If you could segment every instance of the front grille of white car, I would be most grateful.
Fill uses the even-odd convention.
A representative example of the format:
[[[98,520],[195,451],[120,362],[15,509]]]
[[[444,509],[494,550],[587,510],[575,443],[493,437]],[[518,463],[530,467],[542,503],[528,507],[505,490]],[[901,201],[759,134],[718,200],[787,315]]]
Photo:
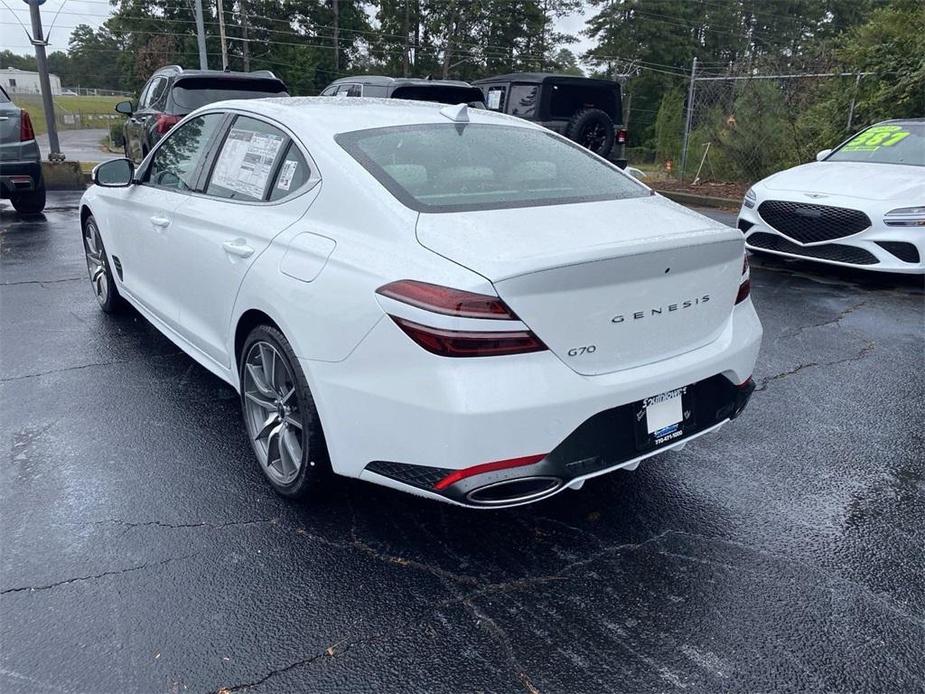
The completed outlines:
[[[828,244],[806,247],[793,243],[779,236],[763,232],[755,232],[747,237],[746,243],[752,247],[806,257],[860,265],[872,265],[878,263],[877,257],[862,248],[840,244]]]
[[[853,235],[871,226],[871,221],[865,213],[859,210],[798,202],[770,200],[761,203],[758,208],[759,213],[766,223],[779,232],[801,243],[815,243],[828,241]]]

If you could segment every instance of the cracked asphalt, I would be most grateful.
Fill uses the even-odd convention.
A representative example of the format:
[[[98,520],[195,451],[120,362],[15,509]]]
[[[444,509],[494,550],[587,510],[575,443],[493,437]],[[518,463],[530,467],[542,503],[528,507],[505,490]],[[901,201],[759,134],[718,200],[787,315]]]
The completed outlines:
[[[767,332],[755,376],[759,388],[744,416],[718,433],[642,464],[634,473],[618,472],[534,506],[499,512],[467,511],[347,480],[316,506],[297,505],[275,496],[264,482],[244,436],[236,393],[183,355],[135,313],[109,318],[95,306],[81,253],[75,195],[54,194],[43,217],[21,219],[4,206],[0,223],[0,479],[0,692],[511,692],[922,691],[925,686],[925,449],[923,442],[925,315],[920,281],[822,269],[808,264],[753,258],[753,297]]]

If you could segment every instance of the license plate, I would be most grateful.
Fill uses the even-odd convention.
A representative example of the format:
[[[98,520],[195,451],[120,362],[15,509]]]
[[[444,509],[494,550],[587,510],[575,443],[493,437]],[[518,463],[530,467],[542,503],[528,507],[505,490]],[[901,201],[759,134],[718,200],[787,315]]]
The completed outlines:
[[[692,424],[692,416],[691,397],[687,387],[683,387],[647,398],[638,403],[636,411],[636,440],[638,449],[647,449],[664,445],[683,437],[686,428]]]

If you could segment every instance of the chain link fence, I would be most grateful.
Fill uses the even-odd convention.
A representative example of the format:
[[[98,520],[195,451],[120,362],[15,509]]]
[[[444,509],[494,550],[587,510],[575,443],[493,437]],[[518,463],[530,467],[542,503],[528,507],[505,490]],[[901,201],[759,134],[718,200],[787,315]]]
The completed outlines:
[[[817,151],[836,145],[862,126],[855,115],[855,101],[861,80],[869,77],[862,73],[846,73],[833,70],[815,70],[800,74],[727,68],[721,73],[695,70],[683,85],[679,83],[663,98],[656,127],[657,144],[656,158],[670,174],[686,184],[721,183],[746,185],[786,168],[813,160]]]
[[[58,130],[70,130],[90,128],[96,128],[109,130],[111,125],[124,122],[125,116],[114,112],[114,105],[121,98],[117,96],[72,96],[55,96],[55,119]],[[29,112],[33,125],[38,132],[45,132],[44,106],[40,95],[15,93],[11,95],[13,102],[21,108]]]

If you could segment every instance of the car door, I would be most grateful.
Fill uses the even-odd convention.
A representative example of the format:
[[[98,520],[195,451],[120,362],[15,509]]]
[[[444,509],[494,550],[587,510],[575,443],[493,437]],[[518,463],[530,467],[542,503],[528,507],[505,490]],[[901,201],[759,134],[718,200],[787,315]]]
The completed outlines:
[[[127,128],[132,132],[132,144],[131,155],[136,162],[140,162],[150,149],[147,133],[156,116],[156,110],[153,106],[156,97],[162,95],[166,87],[166,77],[154,76],[140,96],[138,107],[129,119]]]
[[[154,80],[152,79],[145,85],[140,94],[139,99],[132,114],[128,118],[125,123],[123,129],[125,141],[125,150],[128,156],[136,163],[140,162],[141,158],[141,130],[139,126],[139,114],[146,106],[148,102],[148,96]]]
[[[179,280],[175,259],[181,253],[174,224],[178,209],[188,202],[199,180],[201,168],[225,118],[224,113],[208,113],[189,120],[172,132],[154,149],[150,160],[139,173],[140,184],[130,187],[114,221],[114,230],[121,235],[123,283],[133,297],[163,323],[175,330],[179,319],[178,297],[172,288]]]
[[[171,265],[177,278],[167,289],[175,292],[180,314],[180,332],[188,341],[225,368],[233,368],[233,358],[227,347],[230,318],[241,282],[251,265],[276,236],[303,216],[317,193],[319,180],[315,166],[292,136],[276,125],[251,116],[238,115],[228,128],[221,145],[215,148],[203,186],[203,194],[195,194],[177,210],[171,233],[173,239]]]

